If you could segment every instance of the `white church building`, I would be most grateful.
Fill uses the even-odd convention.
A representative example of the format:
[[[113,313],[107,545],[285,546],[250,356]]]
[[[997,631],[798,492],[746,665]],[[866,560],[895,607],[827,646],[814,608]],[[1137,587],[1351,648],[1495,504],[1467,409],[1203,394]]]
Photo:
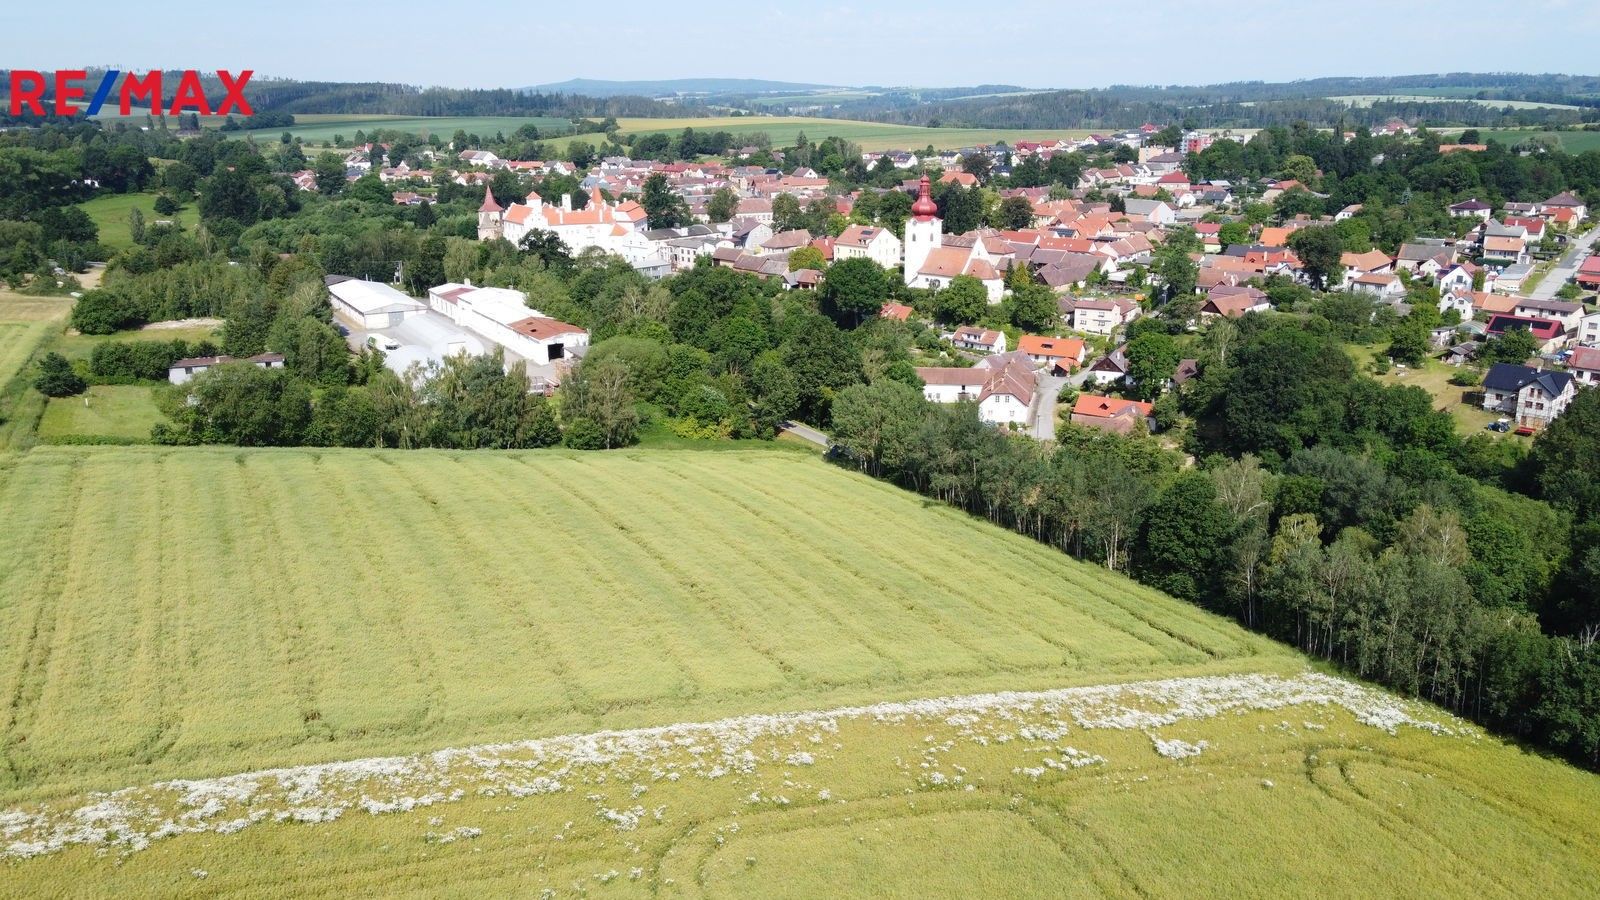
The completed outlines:
[[[937,206],[931,198],[929,178],[925,175],[921,179],[918,198],[912,206],[912,216],[904,225],[904,284],[914,288],[937,289],[948,287],[956,276],[965,275],[973,277],[983,283],[990,303],[1000,303],[1004,290],[1004,280],[997,266],[998,258],[989,253],[982,238],[973,240],[970,246],[946,245]]]

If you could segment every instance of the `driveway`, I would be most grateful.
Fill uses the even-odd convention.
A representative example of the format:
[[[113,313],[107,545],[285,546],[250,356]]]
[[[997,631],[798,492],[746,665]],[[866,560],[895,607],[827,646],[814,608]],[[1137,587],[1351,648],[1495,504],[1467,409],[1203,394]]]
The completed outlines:
[[[1574,277],[1579,267],[1600,235],[1600,227],[1597,227],[1570,242],[1568,251],[1561,257],[1556,266],[1545,276],[1528,296],[1535,299],[1546,300],[1553,299],[1558,291]]]
[[[1041,372],[1038,377],[1029,431],[1036,440],[1045,441],[1055,439],[1058,397],[1062,387],[1078,376],[1064,377]]]

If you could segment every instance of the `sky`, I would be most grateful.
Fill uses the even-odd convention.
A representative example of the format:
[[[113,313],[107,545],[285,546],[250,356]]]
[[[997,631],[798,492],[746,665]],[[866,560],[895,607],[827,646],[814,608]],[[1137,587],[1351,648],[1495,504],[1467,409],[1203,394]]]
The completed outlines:
[[[391,2],[305,5],[174,2],[85,0],[66,7],[34,0],[0,2],[0,68],[54,69],[109,65],[131,71],[155,68],[254,69],[258,76],[470,87],[518,87],[577,78],[643,80],[691,77],[744,77],[829,84],[939,87],[999,83],[1041,88],[1101,87],[1113,84],[1206,84],[1240,80],[1282,81],[1336,75],[1386,75],[1465,71],[1597,73],[1600,69],[1592,48],[1600,44],[1600,2],[1580,0],[1248,2],[1016,0],[987,6],[967,0],[867,0],[784,4],[788,9],[706,3],[624,0],[592,5],[489,0],[469,4]]]

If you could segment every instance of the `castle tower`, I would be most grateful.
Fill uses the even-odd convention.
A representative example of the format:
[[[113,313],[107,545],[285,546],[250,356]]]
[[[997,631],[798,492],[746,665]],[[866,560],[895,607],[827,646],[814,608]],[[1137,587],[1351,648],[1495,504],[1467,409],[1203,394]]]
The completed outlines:
[[[919,196],[911,208],[912,216],[904,225],[904,283],[909,286],[915,284],[919,273],[931,251],[942,245],[942,221],[938,216],[937,206],[931,198],[929,177],[925,173],[920,180]]]
[[[497,202],[493,196],[490,188],[486,185],[484,200],[478,211],[478,237],[480,241],[491,240],[502,237],[502,229],[503,209]]]

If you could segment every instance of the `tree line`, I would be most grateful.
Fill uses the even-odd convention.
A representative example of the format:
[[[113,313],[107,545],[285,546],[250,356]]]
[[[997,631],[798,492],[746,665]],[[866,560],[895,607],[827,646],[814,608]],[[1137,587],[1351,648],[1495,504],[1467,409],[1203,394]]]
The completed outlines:
[[[833,403],[834,437],[847,463],[1195,603],[1392,688],[1422,697],[1590,767],[1600,767],[1600,598],[1591,576],[1600,572],[1592,517],[1600,502],[1600,391],[1584,390],[1567,414],[1539,438],[1527,460],[1482,435],[1463,440],[1420,388],[1386,387],[1357,374],[1329,324],[1312,318],[1250,316],[1207,334],[1199,376],[1182,391],[1179,403],[1192,423],[1182,438],[1195,467],[1147,435],[1119,436],[1065,425],[1051,446],[982,425],[972,404],[930,405],[912,388],[886,379],[846,388]]]

